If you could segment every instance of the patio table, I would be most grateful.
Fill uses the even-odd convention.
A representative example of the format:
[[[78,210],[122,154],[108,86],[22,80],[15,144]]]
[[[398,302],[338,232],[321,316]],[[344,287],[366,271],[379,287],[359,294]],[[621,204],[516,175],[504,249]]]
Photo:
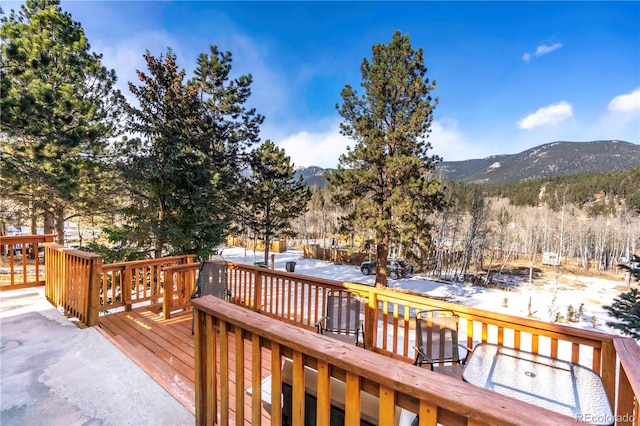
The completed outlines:
[[[463,373],[463,380],[480,387],[554,411],[570,416],[581,422],[600,425],[611,425],[615,420],[601,377],[591,369],[578,364],[520,350],[487,343],[481,343],[475,347]]]

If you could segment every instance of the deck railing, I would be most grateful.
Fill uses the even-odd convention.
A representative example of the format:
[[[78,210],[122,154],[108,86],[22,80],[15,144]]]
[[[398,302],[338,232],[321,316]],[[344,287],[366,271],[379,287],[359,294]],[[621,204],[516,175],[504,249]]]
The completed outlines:
[[[165,269],[177,265],[193,263],[194,255],[184,255],[110,264],[103,265],[100,295],[100,310],[105,311],[121,307],[130,310],[133,305],[147,302],[152,304],[163,303],[164,297],[166,276]]]
[[[85,325],[92,326],[97,324],[100,313],[119,308],[130,310],[134,304],[163,304],[165,283],[165,267],[193,262],[194,255],[178,256],[102,265],[102,256],[87,252],[72,249],[53,243],[45,243],[45,282],[45,294],[48,300],[56,306],[63,308],[65,315],[76,318]]]
[[[640,347],[634,339],[626,338],[615,338],[614,345],[620,362],[619,367],[619,374],[618,395],[616,413],[617,415],[616,424],[631,424],[636,426],[640,425]]]
[[[360,424],[361,419],[377,424],[394,424],[400,409],[418,415],[419,425],[482,425],[486,424],[515,425],[575,425],[576,419],[565,416],[500,395],[425,369],[416,374],[417,366],[329,338],[245,309],[241,309],[208,295],[193,302],[195,311],[196,425],[244,424],[245,410],[254,425],[261,424],[263,395],[282,395],[285,381],[292,388],[282,406],[279,397],[264,399],[277,402],[270,405],[270,424],[303,424],[310,417],[320,425],[329,425],[332,412],[332,382],[343,383],[344,397],[340,402],[346,425]],[[306,392],[315,393],[316,406],[305,405]],[[282,368],[285,362],[291,362],[291,376],[287,379]],[[244,351],[251,351],[250,366],[237,362],[244,359]],[[315,372],[315,384],[310,383],[306,372],[310,369]],[[364,418],[364,405],[369,406],[369,418]],[[270,374],[263,371],[264,365],[270,366]],[[315,414],[304,411],[315,408]]]
[[[54,243],[45,243],[45,274],[46,278],[45,295],[50,302],[56,306],[62,307],[66,316],[77,318],[80,322],[88,326],[97,325],[99,314],[99,287],[102,264],[102,256],[68,248]]]
[[[36,235],[0,236],[0,249],[1,263],[2,267],[0,273],[0,291],[17,289],[40,286],[44,285],[44,275],[43,260],[40,256],[43,250],[43,244],[49,242],[53,242],[55,235],[51,234]]]
[[[272,328],[277,324],[303,334],[310,339],[320,338],[301,329],[311,330],[325,311],[326,294],[330,290],[340,289],[355,291],[364,300],[365,337],[366,353],[407,367],[413,360],[412,342],[415,337],[412,320],[415,311],[432,308],[451,309],[460,316],[460,332],[469,347],[481,342],[495,343],[582,364],[595,370],[602,378],[616,416],[617,424],[639,425],[640,375],[640,349],[634,340],[613,335],[472,308],[388,289],[376,288],[360,284],[344,283],[309,276],[228,262],[228,275],[232,302],[256,311],[264,321],[278,319],[278,323],[265,324]],[[165,318],[175,309],[189,309],[188,297],[193,291],[198,264],[189,256],[103,265],[101,256],[67,248],[51,243],[45,243],[45,295],[55,305],[64,307],[65,313],[90,326],[97,324],[99,312],[116,307],[130,308],[135,303],[164,302]],[[483,421],[492,418],[493,413],[476,414],[449,401],[430,405],[432,393],[422,394],[401,386],[399,390],[390,385],[395,379],[388,377],[375,381],[366,373],[348,376],[346,372],[353,372],[352,367],[307,351],[297,342],[282,342],[277,337],[278,355],[297,359],[309,366],[319,365],[337,371],[337,377],[358,382],[373,393],[393,396],[399,406],[438,414],[437,418],[466,418]],[[258,342],[269,341],[274,336],[255,333],[241,324],[229,322],[229,327],[251,331],[251,339]],[[211,335],[205,331],[216,321],[201,318],[200,331],[210,337],[199,343],[209,348]],[[425,401],[409,402],[410,395],[424,395]],[[209,351],[195,355],[213,357]],[[480,411],[494,409],[481,406]],[[200,407],[208,413],[211,407]],[[196,361],[210,363],[211,359]],[[536,411],[527,405],[529,412]]]
[[[200,263],[185,263],[187,264],[169,266],[164,269],[164,275],[165,281],[163,303],[163,312],[166,319],[171,319],[172,312],[185,310],[191,308],[190,297],[195,289],[196,272],[199,267]]]
[[[401,292],[391,289],[382,289],[359,284],[343,283],[292,273],[261,268],[229,262],[228,267],[229,282],[232,293],[231,301],[266,315],[310,329],[323,314],[326,292],[331,289],[348,289],[356,292],[366,301],[363,314],[365,319],[365,346],[378,353],[408,363],[414,360],[413,344],[415,333],[412,317],[417,310],[438,308],[454,310],[460,317],[460,335],[470,348],[481,342],[494,343],[578,363],[594,370],[601,376],[619,424],[638,424],[638,417],[640,349],[633,339],[616,337],[614,335],[531,319],[496,313]],[[196,267],[176,273],[172,280],[188,281],[187,277],[179,278],[179,274],[192,274],[190,279],[194,280]]]

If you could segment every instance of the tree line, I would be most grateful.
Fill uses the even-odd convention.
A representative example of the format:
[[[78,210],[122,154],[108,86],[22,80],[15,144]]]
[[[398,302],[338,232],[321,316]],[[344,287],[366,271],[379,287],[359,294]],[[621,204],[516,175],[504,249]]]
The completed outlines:
[[[604,173],[584,173],[568,176],[561,176],[550,178],[539,178],[493,185],[483,185],[486,195],[508,198],[513,205],[520,206],[537,206],[543,204],[556,211],[560,210],[562,203],[567,202],[586,208],[589,216],[593,217],[617,213],[618,206],[623,203],[628,211],[636,215],[640,213],[640,167],[634,167],[623,171]],[[562,191],[563,197],[556,196]]]
[[[393,240],[392,255],[405,257],[410,260],[422,271],[434,276],[461,280],[469,275],[481,272],[498,272],[510,261],[518,260],[537,267],[541,264],[544,253],[554,253],[563,265],[600,271],[615,270],[622,264],[628,264],[640,248],[640,216],[634,201],[640,179],[640,167],[619,172],[569,176],[514,182],[499,185],[473,184],[443,180],[445,199],[443,208],[429,216],[432,225],[428,243],[420,250]],[[343,229],[340,219],[344,214],[338,204],[332,202],[330,188],[313,188],[308,212],[294,222],[301,244],[319,243],[326,246],[332,238],[338,238],[341,246],[352,252],[368,253],[375,259],[375,252],[371,251],[371,233]],[[536,194],[522,204],[522,193]]]

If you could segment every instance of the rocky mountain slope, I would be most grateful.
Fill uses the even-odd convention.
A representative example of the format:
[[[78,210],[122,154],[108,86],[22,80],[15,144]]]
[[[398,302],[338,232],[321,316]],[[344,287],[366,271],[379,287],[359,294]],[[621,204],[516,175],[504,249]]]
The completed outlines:
[[[640,145],[622,141],[610,140],[608,141],[578,142],[568,142],[564,141],[548,143],[522,152],[518,154],[493,156],[482,159],[450,162],[443,162],[437,167],[444,175],[456,181],[480,183],[498,183],[543,177],[570,175],[588,172],[609,172],[623,170],[636,166],[640,164]]]
[[[544,177],[577,174],[587,172],[609,172],[623,170],[640,165],[640,145],[616,140],[587,142],[573,142],[561,141],[544,144],[516,154],[491,156],[483,159],[443,162],[438,165],[438,170],[445,176],[456,181],[480,183],[499,183]],[[295,178],[302,176],[308,186],[324,187],[326,183],[323,174],[332,170],[313,166],[298,169]]]

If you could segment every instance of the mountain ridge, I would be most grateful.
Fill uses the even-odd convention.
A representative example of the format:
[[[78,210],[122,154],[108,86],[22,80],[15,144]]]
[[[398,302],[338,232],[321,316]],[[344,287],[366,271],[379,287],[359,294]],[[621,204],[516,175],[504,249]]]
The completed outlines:
[[[545,177],[563,176],[589,172],[610,172],[623,170],[640,165],[640,145],[620,140],[598,140],[587,142],[554,141],[531,148],[516,154],[507,154],[493,155],[485,158],[456,161],[445,161],[438,164],[436,168],[443,176],[453,180],[471,183],[501,183]],[[300,175],[308,186],[324,187],[327,183],[323,176],[325,172],[331,173],[334,169],[326,169],[315,166],[298,168],[295,174],[296,180]]]
[[[617,140],[597,140],[599,141],[583,142],[555,141],[534,147],[516,154],[497,155],[484,158],[460,161],[444,162],[440,163],[437,168],[445,176],[453,180],[474,183],[499,183],[544,177],[550,177],[591,172],[608,172],[624,170],[640,164],[640,146],[629,142]]]

